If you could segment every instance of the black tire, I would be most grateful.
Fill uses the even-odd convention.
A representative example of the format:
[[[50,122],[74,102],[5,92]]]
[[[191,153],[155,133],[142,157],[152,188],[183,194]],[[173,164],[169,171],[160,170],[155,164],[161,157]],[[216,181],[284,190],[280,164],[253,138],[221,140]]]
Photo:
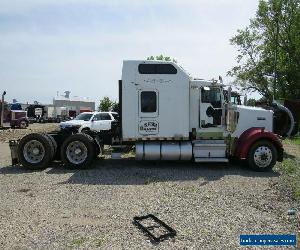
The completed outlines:
[[[95,145],[92,137],[86,134],[78,133],[80,134],[76,134],[72,135],[66,139],[62,145],[60,153],[61,153],[61,158],[64,163],[68,166],[72,168],[85,168],[89,167],[92,163],[95,157]],[[81,144],[76,146],[81,150],[85,150],[87,151],[77,157],[73,151],[75,150],[76,144]]]
[[[50,140],[43,135],[44,134],[33,133],[28,135],[27,135],[22,138],[19,143],[17,151],[19,161],[25,168],[33,170],[41,170],[47,168],[49,164],[51,161],[52,148]],[[40,154],[39,159],[31,154],[33,153],[29,153],[31,147],[30,144],[33,143],[38,144],[37,148],[39,148],[43,153]]]
[[[248,157],[247,162],[248,160],[248,166],[252,169],[256,171],[262,172],[271,170],[274,166],[276,163],[278,155],[276,147],[269,141],[267,140],[259,140],[252,145],[248,153]],[[271,154],[271,159],[270,157]]]
[[[96,142],[94,142],[95,148],[95,158],[97,158],[99,154],[100,154],[102,150],[101,149]]]
[[[81,133],[85,134],[89,134],[91,132],[89,128],[83,128],[81,131]]]
[[[48,134],[44,134],[44,136],[46,136],[50,142],[53,150],[51,151],[53,151],[52,154],[52,158],[53,160],[55,156],[57,151],[57,144],[55,140],[52,136]]]
[[[98,145],[96,141],[92,140],[94,141],[95,151],[95,158],[96,160],[98,156],[101,152],[101,150]],[[88,128],[83,128],[80,133],[82,133],[90,136],[91,130]]]

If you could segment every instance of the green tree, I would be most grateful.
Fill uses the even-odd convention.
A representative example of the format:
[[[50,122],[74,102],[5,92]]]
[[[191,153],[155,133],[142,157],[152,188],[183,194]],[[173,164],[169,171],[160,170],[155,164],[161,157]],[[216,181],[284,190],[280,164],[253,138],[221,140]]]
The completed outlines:
[[[232,68],[228,73],[228,75],[235,77],[235,84],[242,86],[244,90],[254,91],[258,92],[270,102],[274,96],[276,98],[300,98],[300,0],[260,0],[257,12],[255,18],[250,20],[250,25],[242,30],[238,30],[237,35],[230,40],[231,44],[236,46],[239,53],[237,59],[238,65]]]
[[[256,104],[256,100],[254,98],[250,98],[247,102],[247,106],[255,106]]]
[[[120,107],[118,102],[113,102],[111,107],[111,111],[119,113],[120,111]]]
[[[165,56],[161,54],[162,55],[154,56],[147,57],[147,60],[158,60],[167,61],[171,61],[175,63],[177,63],[177,60],[168,56]]]
[[[98,111],[102,111],[107,112],[111,110],[114,102],[110,100],[110,98],[108,97],[104,97],[104,98],[100,100],[100,104],[98,108]]]

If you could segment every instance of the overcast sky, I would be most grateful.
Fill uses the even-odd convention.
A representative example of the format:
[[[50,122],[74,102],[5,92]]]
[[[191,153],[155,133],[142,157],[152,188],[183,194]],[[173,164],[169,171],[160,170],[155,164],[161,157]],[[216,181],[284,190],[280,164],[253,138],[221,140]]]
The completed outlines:
[[[181,0],[152,1],[132,0],[14,0],[0,0],[0,91],[5,89],[8,93],[6,98],[9,102],[14,98],[22,102],[31,102],[35,100],[44,103],[51,103],[58,90],[61,94],[66,90],[71,90],[71,96],[88,97],[96,101],[104,96],[108,96],[116,100],[118,93],[118,81],[121,77],[122,59],[144,59],[148,56],[163,54],[176,58],[193,76],[209,79],[222,75],[226,82],[226,73],[235,63],[236,49],[229,44],[229,39],[235,34],[237,29],[243,28],[249,24],[249,19],[254,16],[258,4],[257,0]]]

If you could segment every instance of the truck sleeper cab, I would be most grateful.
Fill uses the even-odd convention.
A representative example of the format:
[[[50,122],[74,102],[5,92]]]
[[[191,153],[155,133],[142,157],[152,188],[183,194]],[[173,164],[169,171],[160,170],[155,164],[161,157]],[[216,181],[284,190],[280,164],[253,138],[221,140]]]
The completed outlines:
[[[234,105],[224,99],[231,100],[231,90],[225,90],[223,85],[216,81],[206,81],[193,78],[182,68],[173,62],[155,61],[124,61],[123,65],[121,90],[122,100],[122,130],[123,142],[134,142],[136,147],[136,160],[193,160],[197,162],[228,162],[229,158],[247,159],[251,167],[257,170],[266,170],[272,168],[276,161],[282,159],[282,145],[278,137],[273,134],[273,115],[272,111],[259,108],[246,107],[241,105]],[[245,137],[244,133],[251,135],[252,144],[247,143],[251,139]],[[247,148],[246,152],[241,153],[240,147]]]

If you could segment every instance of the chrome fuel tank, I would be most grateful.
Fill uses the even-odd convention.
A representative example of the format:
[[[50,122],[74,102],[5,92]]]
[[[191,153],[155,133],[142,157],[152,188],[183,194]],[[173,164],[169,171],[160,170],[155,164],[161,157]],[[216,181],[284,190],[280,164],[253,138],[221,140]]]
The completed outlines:
[[[162,142],[161,147],[161,160],[180,160],[180,146],[179,142]]]
[[[161,147],[160,142],[147,142],[149,143],[144,143],[144,160],[160,160],[160,149]]]
[[[192,159],[192,145],[190,141],[178,142],[164,141],[162,142],[140,142],[136,143],[136,160],[166,160],[170,161],[172,160],[176,161],[180,160],[184,161],[188,161]]]

